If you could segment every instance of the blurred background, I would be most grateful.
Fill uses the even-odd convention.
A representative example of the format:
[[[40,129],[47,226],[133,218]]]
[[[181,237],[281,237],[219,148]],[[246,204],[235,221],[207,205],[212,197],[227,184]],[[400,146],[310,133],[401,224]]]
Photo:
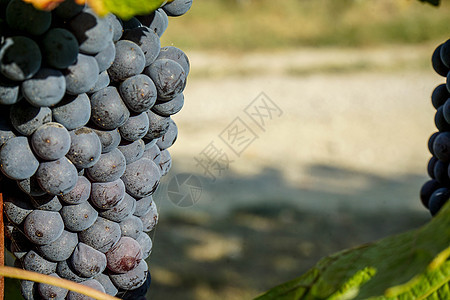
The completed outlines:
[[[430,220],[430,214],[421,206],[418,193],[427,178],[426,166],[430,157],[427,147],[428,138],[436,130],[430,96],[434,88],[446,80],[433,72],[430,61],[432,53],[438,44],[448,39],[450,31],[450,6],[446,1],[438,8],[413,0],[340,0],[279,0],[195,0],[191,10],[184,16],[170,19],[169,26],[162,39],[162,45],[179,47],[189,55],[191,66],[183,110],[173,117],[179,128],[178,140],[171,149],[173,165],[154,198],[160,209],[160,222],[153,235],[154,249],[149,261],[153,281],[148,299],[250,299],[270,288],[300,275],[326,255],[418,227]]]

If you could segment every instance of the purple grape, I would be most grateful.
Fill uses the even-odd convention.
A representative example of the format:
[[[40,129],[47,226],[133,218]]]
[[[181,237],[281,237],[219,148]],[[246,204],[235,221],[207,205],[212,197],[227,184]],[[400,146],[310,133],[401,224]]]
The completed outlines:
[[[113,14],[107,14],[105,17],[110,23],[113,29],[113,39],[112,37],[113,42],[115,42],[119,41],[123,33],[123,28],[121,20],[116,16]]]
[[[168,129],[164,135],[160,137],[158,141],[157,142],[157,146],[161,149],[159,150],[164,150],[172,146],[175,142],[177,138],[178,133],[178,129],[175,123],[172,119],[169,119],[169,125]]]
[[[170,59],[157,59],[149,66],[143,72],[150,77],[155,84],[158,95],[158,100],[163,101],[168,101],[174,98],[179,94],[183,92],[186,84],[186,74],[182,66],[176,62]]]
[[[75,205],[66,205],[61,209],[60,214],[64,222],[66,229],[76,232],[82,231],[90,227],[96,221],[98,216],[98,212],[87,202],[83,202]]]
[[[435,138],[433,144],[433,152],[436,157],[440,160],[444,162],[450,162],[450,132],[442,132],[440,133]]]
[[[149,121],[149,129],[145,137],[147,139],[156,139],[162,136],[166,133],[169,128],[170,122],[170,118],[161,116],[151,111],[147,111],[147,113]]]
[[[151,239],[147,233],[143,232],[141,232],[136,239],[140,246],[142,251],[142,258],[143,260],[147,259],[150,255],[152,251],[152,248],[153,244]]]
[[[99,71],[97,62],[93,56],[86,55],[79,53],[76,62],[65,69],[64,73],[66,81],[66,93],[73,95],[79,95],[77,94],[87,93],[95,84],[98,78]]]
[[[136,206],[134,214],[135,216],[140,217],[148,213],[151,208],[153,198],[150,194],[150,196],[142,198],[136,201]]]
[[[101,130],[97,129],[93,129],[95,133],[99,136],[102,146],[102,153],[106,153],[111,151],[116,148],[119,144],[121,140],[121,137],[119,132],[116,128],[110,131]]]
[[[186,54],[180,49],[173,46],[168,46],[161,48],[160,52],[157,58],[158,59],[170,59],[180,64],[185,72],[186,76],[189,74],[190,68],[190,63],[188,58]]]
[[[82,11],[85,6],[84,4],[82,5],[77,4],[74,0],[66,0],[62,2],[53,10],[54,15],[59,18],[66,20],[70,19],[74,17]]]
[[[159,36],[153,31],[147,27],[139,27],[124,31],[121,39],[131,41],[137,44],[141,49],[145,57],[145,66],[148,66],[153,63],[158,56],[160,52],[161,46]]]
[[[109,276],[103,273],[101,273],[97,275],[93,278],[96,280],[102,285],[105,290],[105,293],[112,296],[116,296],[118,292],[118,290],[114,285],[110,279]]]
[[[161,155],[161,151],[157,145],[156,146],[156,142],[155,141],[154,145],[145,150],[144,153],[143,157],[146,158],[153,160],[155,164],[159,165],[160,163]]]
[[[143,223],[141,219],[133,215],[131,215],[120,222],[119,225],[121,229],[122,235],[122,237],[130,237],[134,239],[136,239],[143,230]]]
[[[88,280],[81,282],[81,284],[95,289],[100,291],[104,293],[105,291],[103,287],[97,280],[93,279],[88,279]],[[69,291],[68,296],[67,294],[66,300],[90,300],[93,298],[71,291]]]
[[[3,174],[12,179],[20,180],[28,178],[34,175],[38,169],[39,165],[39,162],[32,152],[27,139],[24,135],[7,140],[0,150],[0,167]]]
[[[95,165],[87,169],[87,174],[92,181],[96,182],[109,182],[114,181],[120,178],[124,174],[126,167],[126,161],[121,151],[116,148],[109,152],[101,154],[99,159]]]
[[[99,73],[103,73],[102,72],[107,70],[112,64],[115,58],[115,45],[113,41],[111,40],[108,44],[106,48],[99,52],[94,56],[98,64],[99,69]]]
[[[145,56],[141,48],[136,43],[126,40],[121,40],[115,43],[116,49],[116,53],[114,61],[108,71],[112,81],[122,81],[129,77],[142,73],[145,66],[146,61]]]
[[[37,283],[33,282],[34,281],[21,280],[21,293],[25,300],[35,300],[36,291]]]
[[[38,246],[37,248],[44,258],[56,262],[64,261],[69,258],[76,247],[78,243],[78,237],[76,233],[71,232],[64,230],[59,238],[53,242],[49,244]]]
[[[145,158],[141,158],[141,159],[132,163],[127,166],[125,171],[122,177],[121,177],[125,185],[127,192],[132,196],[139,198],[146,197],[154,193],[159,184],[160,178],[160,171],[158,166],[154,162],[150,160]]]
[[[152,202],[151,209],[144,215],[140,217],[141,220],[143,224],[143,231],[145,232],[149,232],[153,230],[156,226],[158,222],[159,216],[156,205],[153,200]]]
[[[91,96],[91,121],[98,126],[103,129],[108,130],[112,130],[121,126],[128,120],[130,114],[127,108],[115,87],[110,86],[95,93]]]
[[[91,109],[90,100],[88,96],[84,93],[74,96],[65,94],[67,95],[55,106],[51,108],[52,111],[53,119],[57,122],[63,125],[68,130],[72,130],[80,128],[86,125],[90,119]]]
[[[136,205],[137,201],[134,198],[127,194],[126,193],[123,199],[123,200],[118,203],[113,207],[109,209],[99,212],[99,215],[102,217],[115,222],[119,222],[130,216],[134,213],[136,209]]]
[[[149,127],[149,120],[147,114],[144,112],[134,116],[130,116],[126,123],[120,127],[119,126],[119,131],[123,139],[129,141],[134,141],[138,140],[142,138],[147,134]]]
[[[71,131],[70,132],[71,143],[70,148],[66,156],[77,168],[88,168],[93,166],[97,163],[100,158],[102,147],[100,139],[96,133],[91,129],[87,127],[84,127]]]
[[[184,97],[183,93],[181,93],[173,99],[168,101],[162,102],[156,102],[154,106],[152,107],[152,111],[162,116],[168,117],[177,113],[181,110],[184,104]]]
[[[120,239],[121,233],[119,224],[108,220],[101,217],[98,217],[96,221],[92,226],[85,230],[78,233],[80,241],[86,244],[103,253],[105,253]]]
[[[58,196],[61,200],[68,204],[79,204],[84,202],[88,200],[90,196],[91,190],[91,184],[89,180],[85,177],[83,176],[78,176],[78,179],[76,184],[74,188],[69,192]]]
[[[169,171],[172,165],[172,161],[171,156],[168,150],[166,149],[162,151],[161,152],[161,157],[159,165],[161,173],[161,176],[165,176]]]
[[[80,283],[89,279],[88,278],[82,277],[76,274],[72,267],[69,258],[69,260],[62,261],[57,263],[56,272],[60,277],[65,279],[79,283]]]
[[[446,84],[442,84],[440,85],[439,85],[434,89],[431,97],[432,101],[432,105],[437,109],[441,106],[444,105],[448,98],[450,98],[450,94],[448,90],[447,89]]]
[[[62,207],[62,205],[57,196],[56,196],[45,194],[46,195],[38,196],[30,196],[30,201],[31,201],[34,208],[38,210],[43,210],[59,212]]]
[[[446,203],[450,197],[450,189],[448,188],[439,188],[433,192],[429,200],[428,205],[430,212],[432,216],[436,215],[439,211]]]
[[[66,88],[66,81],[61,71],[49,68],[40,68],[40,70],[31,78],[22,82],[21,89],[23,95],[28,102],[34,106],[39,107],[48,107],[57,104],[64,96]]]
[[[75,187],[78,180],[78,172],[76,168],[65,156],[59,159],[52,161],[41,162],[38,169],[36,173],[36,178],[41,188],[49,194],[54,195],[59,195],[67,193],[71,191]]]
[[[143,260],[141,260],[137,267],[126,273],[122,274],[117,274],[111,273],[110,278],[114,285],[120,289],[127,290],[131,290],[136,289],[143,285],[147,279],[148,267],[147,263]]]
[[[34,209],[29,199],[22,194],[15,192],[12,194],[4,195],[4,212],[10,222],[18,225],[22,224],[25,219]]]
[[[34,175],[32,177],[21,180],[17,180],[17,183],[20,189],[25,193],[31,196],[41,196],[46,194],[39,185]]]
[[[126,162],[127,165],[132,163],[138,160],[143,156],[145,148],[145,144],[143,140],[139,139],[133,142],[123,141],[117,148],[121,151],[125,158]]]
[[[184,14],[191,8],[193,0],[175,0],[167,3],[162,7],[165,12],[166,12],[168,16],[180,16]]]
[[[123,237],[106,253],[107,265],[108,269],[115,273],[123,274],[128,272],[136,268],[142,259],[142,251],[140,246],[138,242],[134,239],[130,237]]]
[[[121,95],[123,100],[129,109],[134,112],[139,113],[145,112],[153,107],[157,99],[157,92],[156,87],[152,80],[147,75],[143,74],[137,74],[139,75],[132,76],[126,79],[120,84],[119,89]]]
[[[77,58],[79,48],[78,47],[78,43],[75,36],[69,31],[65,29],[61,28],[52,28],[46,32],[42,39],[41,46],[42,51],[44,59],[48,65],[54,68],[60,69],[64,69],[71,65],[75,63]]]
[[[23,261],[23,268],[26,270],[48,275],[56,272],[57,263],[47,260],[40,256],[39,254],[32,250],[31,250],[24,256]]]
[[[39,245],[44,245],[52,243],[60,237],[64,229],[64,224],[63,220],[58,212],[48,211],[34,210],[27,216],[24,222],[24,231],[25,235],[29,238],[32,243]]]
[[[448,72],[449,72],[449,68],[445,66],[441,59],[440,55],[442,44],[440,44],[435,50],[433,53],[432,58],[432,65],[434,70],[440,75],[444,77],[446,77]]]
[[[125,185],[121,179],[114,180],[116,181],[108,182],[92,183],[91,195],[90,199],[93,205],[94,205],[98,208],[103,209],[108,209],[112,208],[118,204],[118,203],[124,199],[125,195]]]
[[[12,106],[10,110],[10,115],[11,123],[16,130],[23,135],[28,136],[32,135],[37,128],[44,124],[52,121],[52,113],[51,109],[47,107],[43,107],[39,108],[33,106],[26,101],[22,100]]]
[[[37,286],[38,291],[41,297],[46,300],[64,300],[68,292],[68,290],[63,288],[47,284],[42,283],[38,283]],[[53,274],[49,274],[49,276],[60,278],[56,273],[51,273]]]
[[[73,252],[71,259],[71,264],[73,268],[80,276],[85,277],[92,277],[97,275],[104,271],[106,267],[107,263],[106,256],[102,253],[95,249],[90,246],[83,243],[79,243]]]
[[[21,31],[24,31],[32,35],[40,35],[47,31],[51,24],[52,16],[50,12],[36,9],[32,4],[28,3],[18,0],[11,0],[6,8],[6,21],[11,28]]]
[[[19,91],[20,83],[12,81],[0,75],[0,104],[3,105],[11,105],[16,103],[20,100],[22,96],[20,90]]]
[[[92,94],[104,89],[108,87],[110,83],[110,79],[108,74],[107,71],[100,72],[97,80],[95,84],[88,92],[90,94]]]
[[[33,134],[31,137],[31,144],[35,153],[41,158],[45,160],[56,160],[61,158],[65,156],[70,149],[71,141],[71,137],[68,132],[66,128],[62,125],[58,123],[54,122],[50,122],[40,126]]]

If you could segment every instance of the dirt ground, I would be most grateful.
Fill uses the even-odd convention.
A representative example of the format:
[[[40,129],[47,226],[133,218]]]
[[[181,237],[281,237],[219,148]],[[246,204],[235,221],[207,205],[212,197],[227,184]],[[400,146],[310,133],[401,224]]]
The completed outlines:
[[[428,212],[422,207],[418,198],[418,190],[427,179],[426,168],[430,155],[427,149],[428,138],[436,130],[433,123],[435,111],[430,100],[432,90],[446,79],[434,74],[428,62],[434,48],[426,46],[402,47],[371,50],[307,49],[286,52],[249,54],[245,55],[189,53],[192,69],[185,93],[185,107],[174,119],[179,127],[178,140],[171,150],[173,166],[154,198],[160,209],[160,222],[153,235],[154,249],[149,261],[153,282],[147,299],[250,299],[271,287],[300,275],[328,254],[420,226],[430,219]],[[193,190],[182,186],[181,195],[194,195],[194,203],[181,202],[183,207],[174,204],[172,180],[181,173],[193,174],[199,181]],[[210,168],[201,168],[208,161]]]

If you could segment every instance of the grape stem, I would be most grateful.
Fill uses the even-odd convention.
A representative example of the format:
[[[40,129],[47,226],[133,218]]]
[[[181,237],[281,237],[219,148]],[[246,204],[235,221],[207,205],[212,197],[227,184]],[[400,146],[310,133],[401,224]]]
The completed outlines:
[[[82,294],[95,299],[102,300],[120,300],[120,299],[106,294],[99,291],[90,287],[86,286],[64,279],[41,274],[40,273],[23,270],[22,269],[5,266],[0,266],[0,276],[37,282],[43,283],[63,288],[78,293]]]

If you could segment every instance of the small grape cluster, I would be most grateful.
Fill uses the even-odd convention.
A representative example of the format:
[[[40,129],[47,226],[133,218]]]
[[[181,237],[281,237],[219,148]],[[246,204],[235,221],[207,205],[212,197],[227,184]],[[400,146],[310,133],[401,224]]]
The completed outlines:
[[[100,18],[89,6],[79,5],[73,0],[66,0],[51,12],[38,10],[21,0],[7,0],[0,3],[0,168],[2,172],[0,184],[4,199],[6,247],[15,257],[17,266],[24,269],[71,280],[126,299],[144,297],[150,283],[150,276],[146,261],[152,250],[152,241],[148,234],[154,229],[158,221],[158,211],[152,197],[161,179],[170,170],[172,159],[167,149],[176,141],[178,130],[171,116],[180,111],[184,103],[183,92],[190,66],[187,56],[178,47],[161,47],[160,38],[168,26],[168,17],[184,15],[192,5],[192,0],[175,0],[164,5],[149,15],[123,20],[112,14]],[[24,299],[89,299],[82,295],[49,285],[22,280],[21,287]]]
[[[432,65],[436,73],[446,78],[446,82],[439,85],[432,91],[431,100],[433,106],[436,110],[434,121],[438,131],[432,134],[428,142],[428,147],[432,156],[428,163],[427,171],[431,179],[424,183],[420,191],[420,197],[423,204],[430,212],[432,216],[437,214],[450,197],[450,101],[450,39],[437,47],[432,55]]]

